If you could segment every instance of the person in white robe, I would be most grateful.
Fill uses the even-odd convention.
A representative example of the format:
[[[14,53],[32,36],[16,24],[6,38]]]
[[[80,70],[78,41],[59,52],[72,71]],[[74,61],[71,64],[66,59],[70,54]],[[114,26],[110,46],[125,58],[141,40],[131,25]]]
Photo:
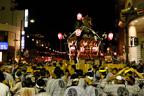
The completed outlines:
[[[19,71],[18,70],[15,74],[16,85],[15,83],[15,85],[11,85],[10,91],[15,95],[13,96],[18,96],[19,92],[19,91],[22,87],[22,84],[21,79],[22,73]]]
[[[6,84],[9,86],[9,81],[13,83],[13,85],[16,83],[12,75],[9,73],[5,71],[5,64],[0,64],[0,69],[3,73],[5,77],[7,80]]]
[[[87,72],[85,75],[85,80],[87,84],[86,91],[90,96],[98,96],[102,95],[102,91],[100,91],[98,87],[96,86],[98,85],[96,85],[92,82],[93,78],[93,74],[91,72]]]
[[[35,85],[38,90],[38,93],[34,96],[53,96],[48,92],[46,92],[44,88],[45,88],[46,84],[45,85],[46,82],[41,78],[37,80],[36,85]]]
[[[5,83],[7,82],[4,76],[3,72],[0,71],[0,96],[11,96],[11,94],[9,88]]]
[[[87,92],[86,94],[86,90],[82,87],[77,86],[79,81],[78,75],[77,74],[73,74],[72,76],[71,74],[71,83],[72,85],[68,87],[65,91],[63,96],[90,96]]]
[[[61,79],[61,74],[62,70],[60,68],[56,67],[54,71],[54,72],[53,76],[55,80],[53,82],[50,89],[50,92],[52,96],[63,96],[64,92],[66,88],[66,82],[65,81]]]

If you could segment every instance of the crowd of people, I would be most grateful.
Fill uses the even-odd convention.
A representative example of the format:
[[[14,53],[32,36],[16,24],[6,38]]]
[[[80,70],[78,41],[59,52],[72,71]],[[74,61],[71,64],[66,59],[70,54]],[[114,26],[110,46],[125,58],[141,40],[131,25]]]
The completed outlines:
[[[70,64],[68,63],[66,67],[62,62],[53,62],[47,65],[43,64],[12,64],[10,65],[1,63],[0,66],[0,96],[144,96],[144,75],[143,77],[144,68],[142,63],[137,64],[139,65],[128,66],[127,67],[118,69],[119,68],[111,68],[95,65],[94,64],[92,68],[88,68],[87,73],[80,69],[77,69],[75,64]],[[51,73],[44,67],[46,66],[50,66],[53,68]],[[69,72],[73,70],[73,73]],[[70,69],[67,68],[70,66]]]

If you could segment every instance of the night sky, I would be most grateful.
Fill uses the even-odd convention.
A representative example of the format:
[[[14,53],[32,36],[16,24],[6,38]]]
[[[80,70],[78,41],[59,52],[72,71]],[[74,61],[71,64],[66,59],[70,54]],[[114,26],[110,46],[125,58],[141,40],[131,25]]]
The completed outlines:
[[[96,31],[99,31],[100,34],[104,32],[104,31],[108,32],[113,31],[115,30],[114,25],[115,25],[114,22],[115,17],[114,16],[114,0],[104,0],[88,1],[76,2],[72,0],[72,1],[61,1],[52,0],[54,1],[40,0],[16,0],[19,4],[19,6],[17,6],[17,9],[29,9],[29,19],[35,19],[36,22],[33,24],[29,24],[29,28],[27,30],[26,28],[26,33],[30,34],[34,34],[37,33],[44,35],[46,39],[50,41],[51,45],[53,45],[57,43],[58,42],[58,38],[57,35],[59,32],[66,33],[72,32],[76,29],[74,29],[74,25],[77,19],[77,15],[79,12],[82,13],[83,17],[84,17],[87,15],[92,18],[92,21],[93,25],[92,29]]]

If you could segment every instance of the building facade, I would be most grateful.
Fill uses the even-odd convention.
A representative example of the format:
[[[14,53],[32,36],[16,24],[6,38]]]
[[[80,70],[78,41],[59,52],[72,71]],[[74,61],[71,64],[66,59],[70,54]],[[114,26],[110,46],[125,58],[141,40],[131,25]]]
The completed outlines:
[[[16,10],[15,7],[17,4],[16,5],[15,0],[0,0],[0,43],[3,42],[4,42],[8,43],[8,49],[2,49],[1,47],[0,51],[2,55],[1,56],[2,60],[1,58],[0,62],[14,61],[17,57],[18,58],[20,57],[16,54],[20,49],[20,33],[22,29],[23,31],[24,27],[20,25],[24,25],[20,22],[24,20],[24,10]],[[0,46],[4,46],[6,45],[2,45]],[[1,43],[3,44],[5,43]]]
[[[144,24],[144,0],[125,0],[125,2],[123,2],[123,5],[125,5],[125,9],[124,7],[121,11],[121,18],[122,22],[124,22],[127,29],[124,32],[124,44],[128,43],[128,60],[131,61],[135,60],[136,61],[142,60],[144,64],[144,26],[143,28]],[[135,38],[138,38],[138,43],[140,44],[136,45],[135,43],[137,39]],[[127,36],[128,40],[126,40],[126,38]],[[120,25],[120,22],[119,23]]]

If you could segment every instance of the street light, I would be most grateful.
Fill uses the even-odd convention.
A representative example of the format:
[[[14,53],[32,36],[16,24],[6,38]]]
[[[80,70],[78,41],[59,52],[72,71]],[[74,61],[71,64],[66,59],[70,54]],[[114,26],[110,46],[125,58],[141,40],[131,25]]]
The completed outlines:
[[[30,22],[33,23],[36,21],[33,19],[31,19]]]

